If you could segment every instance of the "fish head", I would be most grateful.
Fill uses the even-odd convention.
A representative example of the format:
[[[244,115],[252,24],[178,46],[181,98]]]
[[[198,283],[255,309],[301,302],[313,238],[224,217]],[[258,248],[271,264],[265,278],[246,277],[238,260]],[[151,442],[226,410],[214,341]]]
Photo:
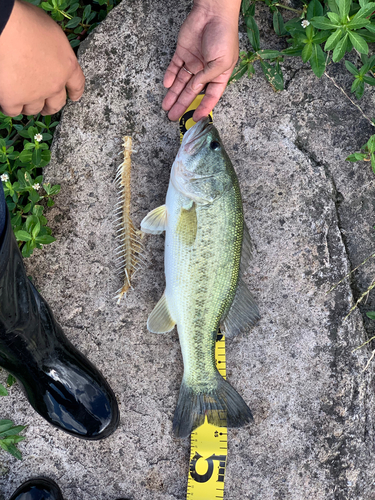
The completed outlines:
[[[183,140],[171,171],[171,181],[173,185],[181,194],[197,203],[204,204],[212,203],[221,196],[232,185],[232,179],[230,172],[233,168],[229,158],[225,150],[217,130],[209,121],[208,117],[199,121],[185,133]]]

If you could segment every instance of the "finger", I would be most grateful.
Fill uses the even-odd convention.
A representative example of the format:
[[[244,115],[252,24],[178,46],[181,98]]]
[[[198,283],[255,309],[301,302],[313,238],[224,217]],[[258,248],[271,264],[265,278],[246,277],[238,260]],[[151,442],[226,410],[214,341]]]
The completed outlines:
[[[43,98],[42,100],[36,101],[33,102],[23,106],[22,110],[22,114],[27,115],[34,115],[38,114],[43,108],[45,102]]]
[[[170,110],[170,109],[174,104],[187,84],[192,78],[193,75],[186,71],[185,69],[181,68],[177,75],[173,84],[166,95],[162,103],[162,108],[166,111]]]
[[[75,69],[73,73],[69,79],[66,84],[66,88],[68,93],[69,98],[73,101],[78,101],[81,97],[84,91],[85,83],[85,78],[81,68],[77,61]]]
[[[192,89],[199,92],[206,84],[213,81],[221,75],[228,75],[228,82],[231,72],[228,71],[235,66],[234,64],[222,58],[218,58],[208,62],[202,70],[196,74],[192,82]]]
[[[192,119],[196,122],[202,118],[208,115],[216,105],[224,92],[227,84],[227,81],[223,82],[217,83],[214,82],[210,83],[207,87],[205,95],[201,103],[195,111]]]
[[[1,104],[0,107],[0,111],[5,115],[10,117],[14,117],[19,115],[20,114],[21,114],[23,106],[21,105],[11,105]]]
[[[190,81],[171,108],[168,114],[168,118],[172,121],[176,121],[181,117],[188,107],[193,101],[198,94],[199,93],[192,90]]]
[[[165,88],[170,88],[174,82],[175,79],[178,73],[184,64],[184,62],[179,55],[178,55],[176,51],[167,69],[163,80],[163,84]]]
[[[43,109],[41,110],[41,114],[44,116],[48,115],[52,115],[56,113],[65,105],[66,101],[66,91],[64,87],[58,94],[57,94],[52,97],[49,98],[45,101]]]

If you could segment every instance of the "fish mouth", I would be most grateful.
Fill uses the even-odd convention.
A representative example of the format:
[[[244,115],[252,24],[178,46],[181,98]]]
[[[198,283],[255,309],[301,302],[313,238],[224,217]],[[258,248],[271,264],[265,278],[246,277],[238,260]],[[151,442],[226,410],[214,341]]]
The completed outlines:
[[[197,152],[204,143],[204,137],[212,130],[213,126],[210,122],[208,116],[200,120],[192,127],[185,133],[181,146],[182,151],[186,154],[191,155]]]

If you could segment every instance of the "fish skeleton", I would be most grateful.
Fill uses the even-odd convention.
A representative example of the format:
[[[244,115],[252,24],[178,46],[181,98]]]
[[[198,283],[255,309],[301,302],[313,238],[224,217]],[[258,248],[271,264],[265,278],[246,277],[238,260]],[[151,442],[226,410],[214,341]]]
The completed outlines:
[[[244,219],[239,183],[231,162],[223,146],[217,130],[206,118],[201,120],[185,133],[180,149],[172,167],[165,205],[152,210],[142,221],[141,228],[144,233],[159,234],[165,231],[165,265],[166,287],[163,295],[148,318],[147,326],[149,331],[156,333],[165,333],[177,326],[184,365],[184,371],[178,402],[173,421],[173,429],[176,436],[185,437],[204,422],[206,416],[209,423],[219,426],[238,427],[252,420],[251,411],[238,393],[219,373],[215,364],[215,342],[219,327],[230,337],[246,329],[259,319],[258,307],[242,279],[251,255],[251,241]]]

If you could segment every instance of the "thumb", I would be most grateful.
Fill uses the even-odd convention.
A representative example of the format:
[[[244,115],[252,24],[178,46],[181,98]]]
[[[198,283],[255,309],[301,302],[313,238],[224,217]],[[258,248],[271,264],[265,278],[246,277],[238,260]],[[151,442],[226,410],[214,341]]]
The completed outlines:
[[[78,101],[81,97],[83,93],[85,85],[85,78],[83,74],[82,70],[80,66],[77,61],[77,64],[75,70],[66,83],[66,87],[68,94],[69,98],[73,101]]]
[[[211,82],[216,78],[222,74],[227,68],[226,68],[222,58],[218,58],[208,62],[202,70],[196,74],[193,80],[192,79],[191,87],[194,92],[199,92],[207,83]]]

